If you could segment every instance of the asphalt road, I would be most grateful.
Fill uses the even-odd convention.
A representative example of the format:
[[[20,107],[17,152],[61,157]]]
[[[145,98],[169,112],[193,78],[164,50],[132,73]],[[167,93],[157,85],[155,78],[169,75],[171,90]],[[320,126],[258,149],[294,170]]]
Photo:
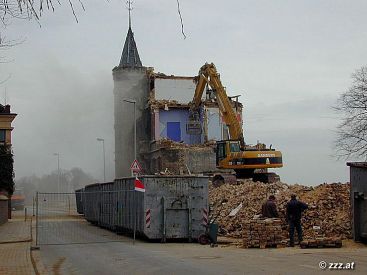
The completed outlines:
[[[41,255],[43,263],[52,274],[112,274],[223,274],[323,274],[327,273],[348,274],[367,274],[367,248],[317,249],[309,249],[305,250],[298,248],[270,249],[242,249],[234,247],[227,247],[221,246],[213,248],[197,244],[181,243],[170,243],[166,244],[137,241],[133,244],[132,239],[116,235],[108,231],[77,220],[64,219],[66,220],[48,221],[54,225],[48,225],[52,230],[42,232],[51,235],[57,233],[57,238],[44,236],[44,240],[50,240],[61,244],[57,245],[41,245]],[[336,263],[354,262],[355,270],[322,270],[319,266],[320,261]]]

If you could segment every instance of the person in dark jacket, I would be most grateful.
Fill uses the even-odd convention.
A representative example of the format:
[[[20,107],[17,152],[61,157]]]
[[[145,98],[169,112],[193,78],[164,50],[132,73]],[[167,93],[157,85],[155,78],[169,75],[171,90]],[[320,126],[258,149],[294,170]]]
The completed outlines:
[[[268,199],[262,206],[262,216],[268,218],[278,218],[279,216],[277,210],[277,208],[275,200],[276,200],[274,195],[270,195]]]
[[[308,208],[308,205],[300,201],[298,201],[295,194],[291,194],[291,200],[287,203],[286,212],[286,217],[289,224],[290,246],[293,247],[294,245],[294,232],[296,228],[297,232],[299,242],[303,241],[302,234],[302,229],[301,222],[302,212]]]

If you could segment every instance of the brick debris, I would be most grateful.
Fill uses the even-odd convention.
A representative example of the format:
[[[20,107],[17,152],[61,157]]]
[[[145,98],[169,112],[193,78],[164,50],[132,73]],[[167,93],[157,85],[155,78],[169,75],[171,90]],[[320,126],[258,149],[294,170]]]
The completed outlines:
[[[288,238],[287,232],[288,228],[285,218],[285,208],[291,194],[297,194],[298,198],[309,205],[309,209],[304,212],[302,219],[304,238],[313,240],[317,238],[339,238],[344,239],[351,238],[351,224],[349,195],[350,193],[350,184],[335,183],[327,184],[325,183],[314,187],[298,185],[289,185],[280,182],[269,184],[247,180],[238,180],[236,185],[225,184],[215,189],[211,183],[209,187],[209,195],[212,212],[212,216],[217,217],[216,221],[219,225],[219,235],[229,237],[241,238],[248,237],[248,231],[249,225],[254,227],[252,219],[261,212],[261,205],[266,200],[269,195],[274,194],[277,200],[276,201],[280,218],[276,228],[278,231],[280,226],[282,231],[281,236]],[[235,215],[228,215],[235,209],[241,207]]]
[[[273,247],[285,247],[287,244],[286,237],[282,228],[282,223],[281,219],[274,218],[262,219],[259,218],[257,219],[248,220],[244,222],[245,226],[243,233],[243,248],[260,247],[260,248]]]

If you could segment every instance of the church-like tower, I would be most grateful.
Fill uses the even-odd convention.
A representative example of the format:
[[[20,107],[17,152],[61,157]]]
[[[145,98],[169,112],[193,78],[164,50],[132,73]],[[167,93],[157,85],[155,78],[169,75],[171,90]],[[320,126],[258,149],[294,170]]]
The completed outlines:
[[[131,26],[131,10],[129,1],[129,26],[122,54],[119,65],[113,69],[114,91],[115,147],[115,178],[130,176],[130,166],[134,159],[134,106],[123,99],[136,101],[137,140],[137,157],[138,161],[141,159],[139,155],[144,143],[149,140],[150,127],[145,109],[148,98],[148,87],[147,68],[143,66],[141,62]]]

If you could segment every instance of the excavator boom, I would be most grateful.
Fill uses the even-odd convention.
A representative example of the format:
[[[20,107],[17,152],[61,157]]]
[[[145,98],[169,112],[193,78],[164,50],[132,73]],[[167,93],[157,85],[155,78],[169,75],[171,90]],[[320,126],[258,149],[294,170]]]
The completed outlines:
[[[239,140],[241,142],[241,146],[245,146],[242,130],[242,128],[232,107],[231,103],[221,82],[215,66],[213,63],[209,64],[207,63],[201,67],[198,76],[197,83],[194,96],[192,103],[192,110],[197,110],[201,103],[201,99],[206,86],[207,84],[212,88],[216,98],[220,110],[222,114],[223,120],[228,127],[231,139]]]

